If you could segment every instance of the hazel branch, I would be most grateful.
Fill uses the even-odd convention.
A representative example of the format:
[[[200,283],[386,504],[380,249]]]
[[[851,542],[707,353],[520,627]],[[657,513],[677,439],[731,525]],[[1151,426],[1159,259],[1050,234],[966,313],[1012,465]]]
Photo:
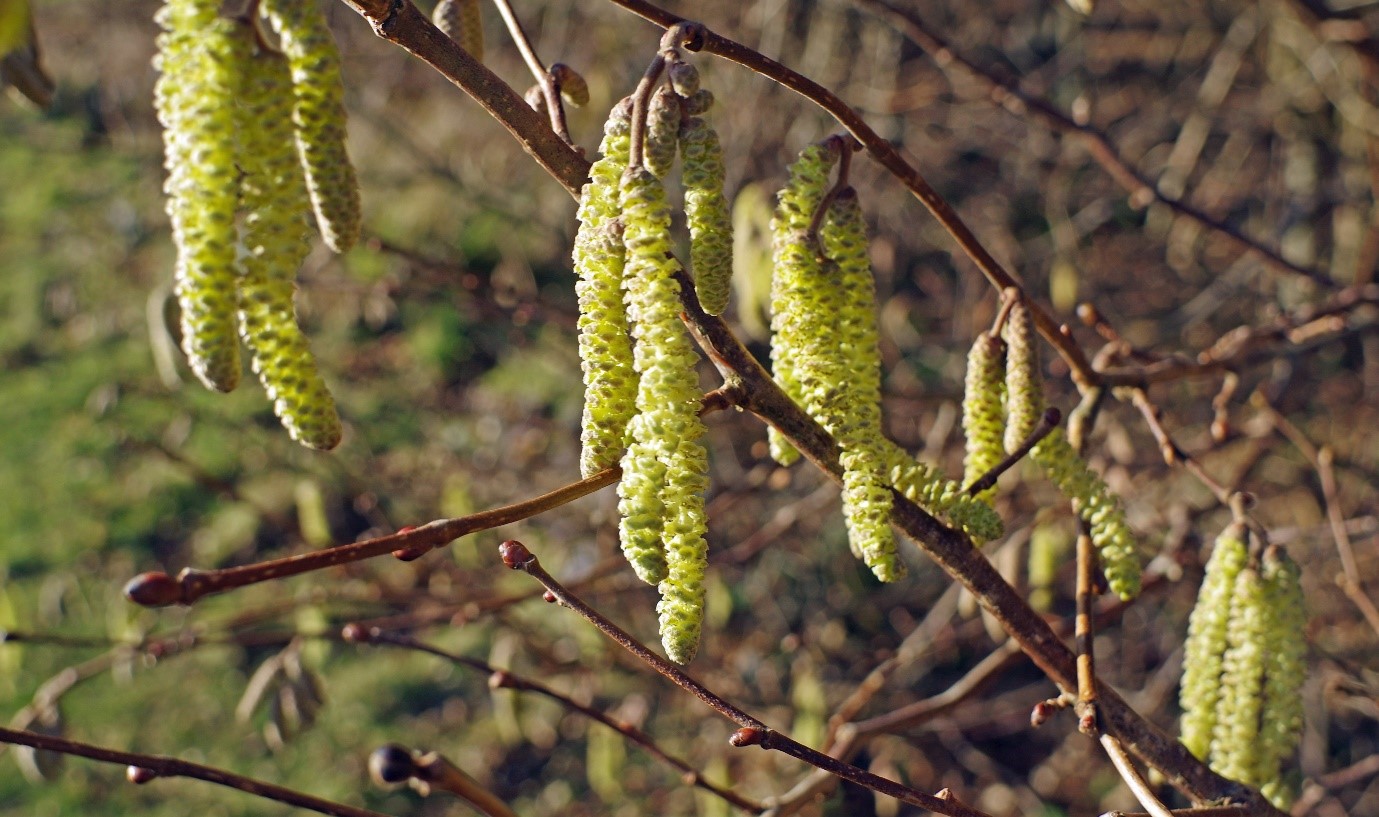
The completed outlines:
[[[127,766],[130,783],[143,784],[160,777],[187,777],[242,791],[252,795],[335,817],[389,817],[378,812],[338,803],[274,784],[243,776],[218,768],[169,757],[120,751],[58,737],[0,727],[0,743],[28,746],[36,749],[83,757],[101,762]]]
[[[390,553],[402,560],[412,560],[464,536],[520,521],[559,507],[617,482],[622,471],[615,467],[529,500],[457,518],[440,520],[365,541],[232,568],[204,571],[191,568],[184,568],[175,579],[162,572],[145,573],[130,580],[123,593],[134,603],[150,607],[192,604],[206,595],[367,559]]]

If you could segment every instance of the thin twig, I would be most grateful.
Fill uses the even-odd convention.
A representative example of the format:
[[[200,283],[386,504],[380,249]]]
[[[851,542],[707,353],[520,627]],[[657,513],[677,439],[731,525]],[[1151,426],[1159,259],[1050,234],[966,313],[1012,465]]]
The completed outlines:
[[[534,79],[541,90],[553,130],[568,144],[573,144],[567,125],[563,104],[553,75],[546,67],[537,54],[508,0],[493,0],[499,11],[509,33]]]
[[[499,547],[504,563],[511,569],[521,570],[539,581],[558,602],[578,613],[607,636],[663,676],[691,694],[729,720],[741,727],[733,736],[732,745],[740,747],[753,745],[776,750],[872,790],[937,813],[959,817],[990,817],[959,801],[951,794],[929,795],[840,761],[772,730],[759,720],[715,693],[674,664],[654,653],[589,605],[572,594],[544,569],[535,555],[519,542],[510,539]]]
[[[222,769],[169,757],[120,751],[58,737],[0,727],[0,742],[27,746],[40,750],[56,752],[129,767],[128,775],[131,782],[144,783],[159,777],[184,777],[197,779],[245,792],[249,794],[336,817],[389,817],[378,812],[334,802],[291,789],[240,775]]]
[[[1159,801],[1148,784],[1135,767],[1118,740],[1112,736],[1102,734],[1099,739],[1101,744],[1122,778],[1150,817],[1174,817],[1173,813]]]
[[[1079,730],[1084,734],[1095,737],[1100,735],[1097,713],[1098,690],[1095,672],[1093,606],[1095,595],[1095,577],[1097,565],[1097,551],[1085,524],[1079,519],[1079,531],[1076,548],[1077,570],[1075,628],[1074,634],[1077,659],[1077,679],[1078,685],[1075,709],[1079,719]]]

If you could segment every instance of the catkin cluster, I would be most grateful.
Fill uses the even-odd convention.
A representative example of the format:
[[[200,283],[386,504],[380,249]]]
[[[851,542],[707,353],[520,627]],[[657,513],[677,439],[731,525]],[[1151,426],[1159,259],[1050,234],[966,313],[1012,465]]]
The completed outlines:
[[[963,425],[967,440],[964,481],[970,485],[1002,460],[1006,454],[1015,454],[1040,425],[1045,406],[1032,318],[1026,306],[1018,300],[1011,307],[999,338],[989,332],[979,335],[969,354],[963,410]],[[1031,457],[1072,504],[1088,528],[1111,590],[1125,600],[1139,592],[1141,567],[1136,543],[1118,498],[1072,447],[1061,429],[1054,429],[1029,452]],[[981,493],[988,502],[994,488]]]
[[[156,108],[164,128],[167,206],[178,251],[176,278],[183,348],[196,375],[209,387],[226,392],[236,387],[241,369],[239,343],[242,337],[276,412],[294,439],[314,448],[330,448],[339,443],[341,428],[334,404],[297,323],[293,305],[295,273],[309,247],[307,213],[314,208],[328,241],[340,249],[353,242],[358,232],[358,194],[343,146],[343,110],[339,105],[338,61],[316,5],[286,0],[262,4],[282,40],[283,53],[265,49],[250,21],[222,18],[215,0],[169,0],[156,15],[160,27]]]
[[[695,280],[701,294],[714,290],[710,259],[731,270],[730,226],[722,191],[723,167],[717,137],[699,116],[712,102],[698,87],[697,72],[671,53],[671,83],[659,89],[649,102],[640,155],[632,156],[632,100],[625,100],[615,108],[606,126],[601,153],[582,192],[574,254],[580,309],[580,350],[585,382],[581,469],[586,476],[620,463],[623,474],[619,487],[620,544],[638,577],[658,586],[660,631],[667,656],[682,664],[693,659],[702,629],[707,551],[704,495],[707,489],[707,454],[700,441],[705,429],[698,415],[701,394],[696,371],[697,356],[680,320],[681,294],[672,251],[670,206],[661,179],[669,173],[678,149],[681,157]],[[725,306],[710,297],[704,306],[712,312]]]
[[[1189,624],[1180,690],[1182,743],[1222,775],[1258,788],[1278,807],[1286,810],[1297,794],[1281,772],[1293,754],[1302,728],[1301,688],[1306,676],[1304,627],[1305,619],[1298,567],[1281,548],[1270,547],[1253,560],[1248,552],[1243,525],[1234,524],[1218,537]]]
[[[875,316],[875,295],[864,222],[855,190],[847,185],[830,190],[829,179],[841,156],[841,141],[834,139],[804,149],[792,167],[773,219],[772,358],[777,383],[834,437],[839,444],[843,478],[843,502],[851,549],[884,582],[904,575],[889,521],[894,489],[980,540],[1000,534],[1000,520],[990,508],[965,496],[960,487],[912,458],[884,437],[880,407],[881,368]],[[774,431],[770,439],[772,455],[787,465],[799,455]]]

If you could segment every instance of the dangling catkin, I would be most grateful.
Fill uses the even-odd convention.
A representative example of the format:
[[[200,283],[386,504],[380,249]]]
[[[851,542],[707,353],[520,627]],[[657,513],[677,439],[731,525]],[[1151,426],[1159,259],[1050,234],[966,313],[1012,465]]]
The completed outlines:
[[[970,486],[1004,460],[1004,414],[1005,366],[1006,344],[1000,337],[987,332],[979,334],[969,352],[966,371],[962,424],[966,442],[963,483]],[[978,494],[978,498],[990,504],[996,490],[994,485]]]
[[[342,431],[332,396],[320,376],[308,342],[298,326],[294,309],[295,275],[309,248],[309,196],[292,141],[291,108],[291,77],[286,60],[280,54],[261,52],[249,62],[238,127],[243,146],[241,204],[247,215],[244,220],[239,307],[240,334],[252,353],[253,366],[279,417],[292,438],[312,448],[331,449],[339,443]]]
[[[1180,688],[1180,703],[1184,713],[1180,723],[1181,741],[1197,758],[1205,760],[1208,756],[1216,721],[1216,711],[1220,696],[1220,678],[1235,579],[1248,560],[1243,525],[1233,524],[1217,538],[1189,621],[1188,636],[1184,648],[1183,671]]]
[[[1037,342],[1030,313],[1023,301],[1015,301],[1002,331],[1007,348],[1005,374],[1006,420],[1004,436],[1004,446],[1006,454],[1013,454],[1038,426],[1045,410]]]
[[[358,238],[360,230],[360,204],[358,183],[346,150],[346,117],[338,52],[317,0],[263,0],[262,9],[279,35],[282,50],[291,65],[294,100],[292,116],[299,153],[305,171],[307,186],[322,236],[332,250],[340,254],[351,248]]]
[[[218,17],[219,0],[171,0],[159,11],[156,19],[165,32],[159,36],[157,66],[161,72],[155,91],[157,113],[164,128],[167,208],[178,252],[175,289],[180,306],[182,347],[196,375],[208,388],[230,392],[238,383],[241,367],[235,323],[236,307],[235,269],[236,239],[235,215],[238,185],[233,104],[240,94],[243,67],[249,56],[249,32],[245,25]]]
[[[602,157],[591,166],[590,181],[583,188],[578,216],[580,225],[574,244],[574,269],[579,278],[575,286],[579,301],[579,349],[585,384],[585,399],[582,426],[581,473],[586,477],[617,464],[624,454],[628,423],[636,412],[637,377],[633,367],[633,353],[622,289],[625,253],[619,202],[621,177],[627,166],[630,141],[630,106],[620,103],[609,117],[601,147]],[[657,575],[653,565],[650,575]]]
[[[681,101],[669,86],[661,86],[650,99],[647,115],[643,158],[644,166],[658,178],[664,179],[672,169],[676,153],[681,114]]]
[[[694,278],[696,293],[702,307],[709,315],[719,315],[727,308],[731,285],[733,233],[731,216],[723,190],[725,172],[718,135],[701,117],[691,117],[682,124],[679,133],[680,150],[683,164],[682,183],[684,187],[685,209],[690,235],[691,268]]]
[[[627,259],[624,283],[634,342],[635,367],[639,377],[636,405],[639,413],[631,425],[632,442],[623,460],[622,512],[625,519],[660,505],[666,573],[659,583],[661,598],[658,608],[663,645],[671,660],[684,664],[695,656],[702,626],[707,549],[703,496],[707,483],[707,457],[699,441],[705,429],[698,415],[700,396],[696,367],[697,357],[679,319],[679,286],[673,275],[675,267],[669,253],[670,212],[662,186],[648,170],[632,167],[622,180],[621,201]],[[662,477],[646,473],[652,454],[662,470]],[[656,498],[649,496],[652,489],[660,490]],[[629,560],[643,556],[629,552]]]
[[[1297,750],[1303,726],[1303,702],[1302,689],[1307,677],[1306,650],[1306,614],[1298,567],[1281,547],[1266,548],[1263,558],[1264,606],[1269,615],[1264,644],[1266,678],[1260,734],[1260,783],[1263,793],[1280,809],[1287,810],[1296,796],[1295,789],[1287,780],[1282,771]]]
[[[829,177],[840,156],[839,142],[831,139],[804,149],[789,169],[789,181],[779,194],[779,201],[771,225],[773,240],[773,271],[771,297],[771,357],[775,382],[796,402],[803,402],[797,371],[800,349],[808,340],[809,315],[817,313],[818,301],[827,296],[817,252],[808,235],[810,224],[829,186]],[[771,455],[780,465],[790,465],[800,454],[772,427],[768,432]]]
[[[1248,565],[1235,576],[1226,631],[1227,647],[1223,657],[1219,699],[1210,754],[1211,767],[1221,775],[1256,787],[1263,782],[1261,773],[1262,747],[1259,740],[1260,721],[1264,705],[1264,684],[1266,668],[1265,648],[1270,618],[1266,605],[1264,582],[1257,568]]]
[[[480,4],[480,0],[440,0],[433,11],[432,20],[437,27],[478,61],[482,62],[484,58],[484,42]]]

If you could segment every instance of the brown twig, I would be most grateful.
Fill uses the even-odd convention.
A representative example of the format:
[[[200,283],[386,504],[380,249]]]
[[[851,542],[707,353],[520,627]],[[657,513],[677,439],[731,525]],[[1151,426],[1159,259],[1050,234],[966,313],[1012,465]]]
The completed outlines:
[[[393,646],[425,653],[488,674],[490,688],[531,692],[551,699],[567,709],[604,725],[613,730],[680,772],[683,780],[712,794],[749,813],[761,813],[763,806],[732,791],[711,782],[685,760],[670,754],[660,747],[651,736],[632,725],[579,702],[538,682],[492,665],[480,659],[449,652],[401,634],[388,632],[376,627],[347,625],[341,633],[346,642]]]
[[[1077,663],[1077,697],[1074,707],[1079,719],[1078,727],[1082,733],[1092,737],[1100,736],[1097,713],[1098,691],[1095,670],[1093,615],[1093,605],[1096,594],[1097,553],[1092,539],[1084,523],[1080,519],[1076,550],[1077,569],[1075,626],[1074,634]]]
[[[578,613],[611,639],[662,675],[741,728],[733,736],[731,742],[735,747],[754,746],[779,751],[867,788],[934,812],[955,817],[990,817],[958,801],[952,794],[929,795],[840,761],[772,730],[759,720],[715,693],[674,664],[654,653],[589,605],[572,594],[544,569],[535,555],[519,542],[510,539],[499,547],[504,564],[512,569],[521,570],[539,581],[556,600]]]
[[[994,486],[1003,474],[1026,456],[1041,441],[1057,428],[1062,418],[1061,411],[1055,407],[1049,407],[1044,412],[1039,423],[1034,430],[1020,445],[1015,451],[1009,454],[964,490],[967,495],[973,497]]]
[[[615,467],[529,500],[453,519],[437,520],[421,526],[365,541],[232,568],[204,571],[191,568],[184,568],[175,579],[164,573],[152,572],[135,577],[125,587],[125,595],[133,602],[146,606],[189,605],[206,595],[371,558],[390,553],[403,560],[412,560],[464,536],[520,521],[561,506],[614,483],[620,478],[621,470]]]
[[[1119,741],[1112,736],[1102,734],[1099,739],[1101,744],[1124,781],[1150,817],[1173,817],[1173,813],[1160,801],[1136,768]]]
[[[120,751],[58,737],[0,727],[0,742],[26,746],[40,750],[78,756],[102,762],[127,766],[130,781],[142,784],[159,777],[184,777],[196,779],[239,790],[249,794],[336,817],[389,817],[377,812],[330,801],[284,787],[236,774],[222,769],[169,757]]]

